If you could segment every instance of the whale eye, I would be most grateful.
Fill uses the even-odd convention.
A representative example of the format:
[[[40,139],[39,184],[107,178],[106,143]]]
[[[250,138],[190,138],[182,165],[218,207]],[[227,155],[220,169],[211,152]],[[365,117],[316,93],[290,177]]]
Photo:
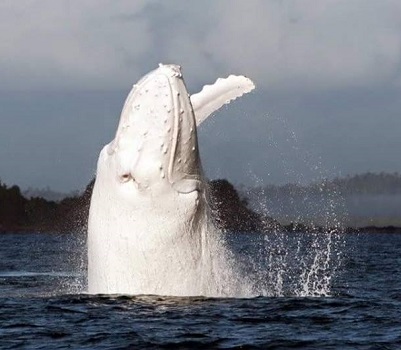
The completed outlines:
[[[124,174],[120,176],[120,180],[123,184],[124,183],[130,180],[131,176],[131,175],[127,173],[128,174]]]

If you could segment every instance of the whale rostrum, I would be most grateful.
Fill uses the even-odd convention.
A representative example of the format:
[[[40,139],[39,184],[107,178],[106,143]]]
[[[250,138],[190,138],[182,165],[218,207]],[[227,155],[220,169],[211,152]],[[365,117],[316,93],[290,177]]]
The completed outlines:
[[[188,295],[222,295],[221,279],[217,277],[217,269],[223,268],[229,270],[228,261],[223,259],[224,251],[210,222],[206,185],[199,154],[197,128],[208,116],[227,103],[254,89],[254,84],[247,77],[230,75],[227,79],[219,79],[212,85],[207,85],[197,94],[189,96],[179,65],[161,65],[134,85],[125,102],[114,140],[103,148],[98,159],[96,179],[91,199],[88,227],[88,293]]]

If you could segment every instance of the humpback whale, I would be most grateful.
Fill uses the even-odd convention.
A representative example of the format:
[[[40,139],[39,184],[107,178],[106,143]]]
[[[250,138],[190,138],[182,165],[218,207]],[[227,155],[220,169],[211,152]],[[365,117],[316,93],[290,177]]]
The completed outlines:
[[[254,83],[246,77],[233,75],[206,86],[198,93],[190,96],[184,82],[180,66],[160,64],[158,68],[146,75],[133,87],[124,104],[114,139],[102,149],[98,158],[96,179],[91,199],[88,224],[88,292],[92,294],[148,294],[171,295],[223,295],[222,280],[232,279],[223,247],[210,224],[209,211],[207,200],[207,187],[200,160],[197,135],[197,127],[210,115],[225,104],[254,89]],[[217,269],[225,271],[223,276],[219,275]]]

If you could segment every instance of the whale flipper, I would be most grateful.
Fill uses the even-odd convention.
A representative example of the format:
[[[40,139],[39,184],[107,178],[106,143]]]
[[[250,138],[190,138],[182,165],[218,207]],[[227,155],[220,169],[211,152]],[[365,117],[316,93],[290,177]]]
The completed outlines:
[[[209,116],[225,104],[227,104],[246,93],[252,91],[255,87],[254,83],[249,78],[242,76],[231,75],[225,79],[219,78],[213,85],[205,85],[199,93],[193,94],[190,98],[194,111],[197,127]]]

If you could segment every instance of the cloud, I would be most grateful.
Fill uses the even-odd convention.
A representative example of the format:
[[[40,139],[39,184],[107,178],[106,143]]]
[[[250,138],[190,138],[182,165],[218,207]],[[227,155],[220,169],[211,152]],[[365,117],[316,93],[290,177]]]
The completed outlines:
[[[288,1],[254,1],[230,3],[229,11],[226,3],[219,2],[218,10],[220,21],[214,35],[210,36],[208,45],[221,62],[228,62],[235,69],[244,70],[265,86],[273,89],[291,88],[314,89],[372,85],[386,82],[394,78],[400,60],[401,46],[400,31],[401,27],[400,4],[393,1],[330,1],[318,2],[309,0],[300,2]]]
[[[91,0],[79,2],[63,0],[57,1],[35,1],[21,0],[0,2],[0,53],[1,89],[27,90],[32,89],[106,89],[126,88],[160,61],[182,63],[191,87],[214,80],[216,76],[234,72],[247,74],[256,80],[259,87],[271,89],[333,89],[387,84],[400,81],[401,27],[401,4],[395,0],[331,0],[320,2],[309,0],[298,2],[287,0],[214,1],[190,2],[179,0],[165,1]]]
[[[139,19],[127,27],[125,23],[114,18],[128,9],[132,13],[139,13],[144,6],[145,1],[84,1],[79,3],[72,1],[52,1],[5,1],[0,3],[0,67],[4,75],[1,80],[2,89],[20,90],[31,89],[64,89],[111,89],[124,86],[127,75],[138,74],[140,59],[151,51],[151,41],[148,33],[146,21]]]

